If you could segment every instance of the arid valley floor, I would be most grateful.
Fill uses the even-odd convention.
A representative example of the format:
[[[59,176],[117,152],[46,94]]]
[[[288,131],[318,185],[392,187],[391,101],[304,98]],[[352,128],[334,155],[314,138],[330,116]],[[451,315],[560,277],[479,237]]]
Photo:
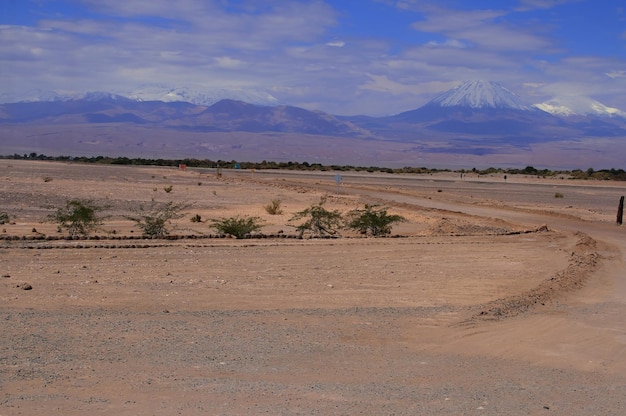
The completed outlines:
[[[449,174],[417,175],[342,172],[342,185],[335,184],[335,172],[313,172],[225,170],[220,178],[213,170],[68,164],[0,159],[0,211],[9,213],[10,222],[0,226],[0,415],[382,415],[626,415],[626,228],[615,224],[618,201],[626,192],[623,182],[576,181],[565,178],[508,177]],[[342,231],[340,239],[294,239],[293,214],[319,202],[324,195],[327,208],[345,212],[367,204],[382,204],[409,221],[394,226],[391,238],[368,238]],[[74,198],[90,199],[107,208],[97,240],[47,239],[43,236],[60,236],[56,224],[42,222],[53,209]],[[172,230],[173,239],[145,239],[126,215],[153,200],[191,203]],[[209,219],[239,215],[259,216],[265,222],[261,232],[272,238],[212,238]],[[275,198],[281,200],[284,213],[270,216],[263,207]],[[204,222],[189,221],[197,213]]]

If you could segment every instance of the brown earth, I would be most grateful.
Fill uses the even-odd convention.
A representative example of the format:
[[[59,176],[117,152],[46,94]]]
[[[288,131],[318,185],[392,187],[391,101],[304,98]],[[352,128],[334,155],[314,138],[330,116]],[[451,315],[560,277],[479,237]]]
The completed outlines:
[[[8,212],[11,221],[0,226],[0,415],[81,414],[149,415],[363,414],[430,415],[620,415],[626,413],[626,285],[624,277],[625,231],[614,223],[619,197],[626,193],[625,184],[525,177],[482,177],[444,173],[433,175],[396,175],[341,172],[342,184],[335,183],[337,172],[225,171],[220,179],[212,170],[88,165],[2,160],[0,164],[0,212]],[[367,238],[343,231],[340,239],[297,239],[291,216],[321,199],[327,196],[327,207],[343,212],[377,202],[409,220],[393,228],[393,238]],[[69,240],[51,223],[41,223],[53,208],[72,198],[89,198],[108,209],[97,239]],[[125,216],[153,200],[193,204],[174,225],[171,239],[141,239],[139,230]],[[258,216],[264,220],[263,238],[213,238],[208,219],[235,215]],[[278,197],[285,212],[270,216],[263,207]],[[193,223],[188,219],[197,213],[205,222]]]

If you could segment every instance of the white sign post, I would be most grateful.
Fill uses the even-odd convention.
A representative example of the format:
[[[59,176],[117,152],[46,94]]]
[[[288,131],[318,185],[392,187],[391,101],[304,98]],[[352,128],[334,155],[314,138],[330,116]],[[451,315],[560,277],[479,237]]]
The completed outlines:
[[[337,192],[335,193],[339,194],[339,186],[341,185],[342,181],[342,176],[340,174],[336,174],[334,178],[336,183],[337,188]]]

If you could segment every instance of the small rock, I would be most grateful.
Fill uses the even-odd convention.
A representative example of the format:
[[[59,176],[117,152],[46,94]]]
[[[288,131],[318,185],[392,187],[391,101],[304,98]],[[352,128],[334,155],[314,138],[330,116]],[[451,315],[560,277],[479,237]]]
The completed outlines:
[[[11,277],[10,274],[3,274],[2,277],[5,278],[10,278]]]
[[[20,285],[18,285],[19,288],[20,286],[22,290],[31,290],[33,289],[31,285],[28,283],[23,283]]]

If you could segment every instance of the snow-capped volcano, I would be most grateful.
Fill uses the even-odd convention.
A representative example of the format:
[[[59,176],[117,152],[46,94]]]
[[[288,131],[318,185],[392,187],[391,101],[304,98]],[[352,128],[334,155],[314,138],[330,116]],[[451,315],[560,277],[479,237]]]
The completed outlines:
[[[430,101],[426,106],[452,107],[467,107],[475,109],[486,109],[490,108],[501,109],[529,110],[533,109],[524,103],[519,96],[502,86],[494,82],[481,80],[474,80],[465,83],[451,90],[447,91]]]
[[[491,134],[495,132],[518,131],[532,129],[537,123],[537,119],[553,118],[553,116],[524,103],[519,96],[495,82],[479,80],[466,82],[455,88],[444,92],[420,108],[398,114],[389,118],[395,122],[404,123],[427,123],[429,129],[434,129],[444,131],[465,132],[470,131],[476,133]]]
[[[561,98],[554,98],[545,102],[533,105],[537,108],[554,115],[569,117],[579,115],[581,116],[588,115],[612,117],[616,116],[626,118],[626,112],[619,109],[607,106],[591,98],[582,96],[572,96]]]

